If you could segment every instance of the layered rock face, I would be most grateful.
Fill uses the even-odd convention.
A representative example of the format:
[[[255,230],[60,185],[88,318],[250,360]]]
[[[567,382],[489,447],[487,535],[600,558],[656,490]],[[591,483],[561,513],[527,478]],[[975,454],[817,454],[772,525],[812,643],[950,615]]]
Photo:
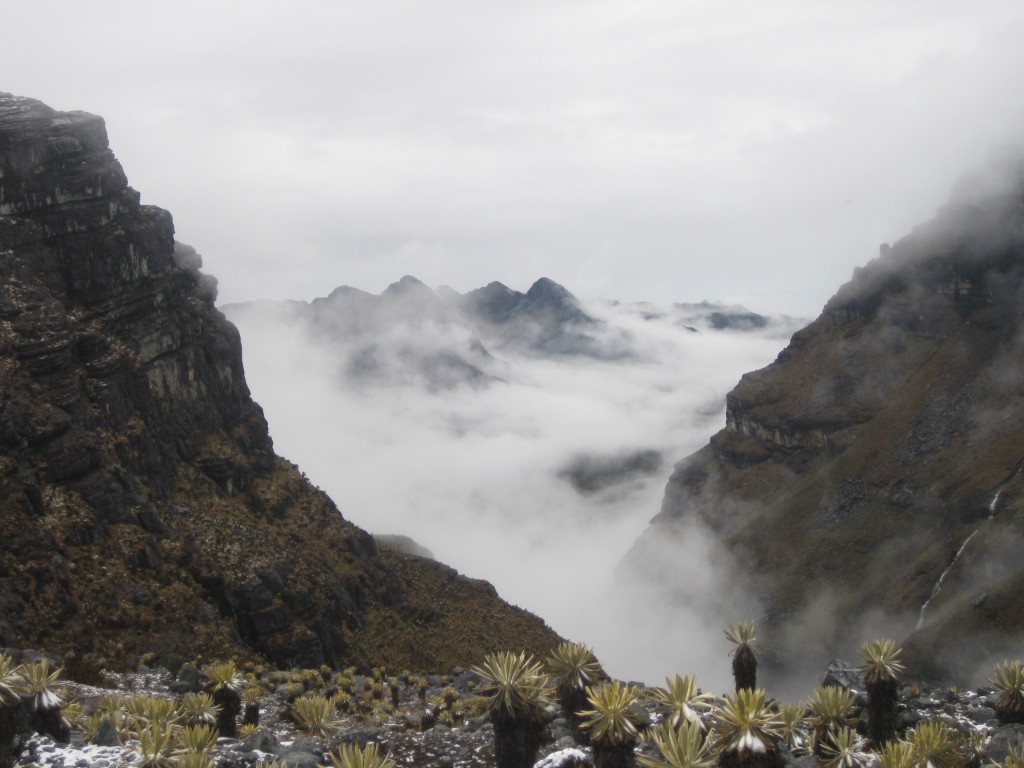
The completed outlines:
[[[1011,650],[1024,630],[1024,561],[1018,556],[1024,541],[1024,400],[1024,165],[1008,159],[963,185],[933,221],[916,229],[865,267],[829,301],[820,317],[796,335],[771,366],[745,376],[727,398],[727,425],[703,449],[679,463],[668,485],[662,510],[634,548],[625,567],[654,575],[674,549],[657,546],[697,519],[731,552],[734,582],[761,601],[766,642],[789,659],[847,653],[865,639],[889,635],[905,642],[915,670],[929,674],[970,674]]]
[[[488,589],[429,563],[389,554],[385,563],[367,534],[343,520],[330,499],[309,484],[295,467],[275,456],[261,409],[251,400],[244,378],[238,333],[214,306],[215,280],[202,274],[196,252],[174,241],[172,218],[165,210],[142,205],[109,147],[103,120],[87,113],[58,113],[38,102],[0,93],[0,645],[95,652],[110,657],[131,654],[226,654],[252,649],[281,664],[446,664],[476,662],[481,652],[510,646],[544,650],[558,639],[539,619],[505,605]],[[458,617],[475,642],[466,645],[452,628]],[[387,626],[387,642],[368,635],[367,626]]]

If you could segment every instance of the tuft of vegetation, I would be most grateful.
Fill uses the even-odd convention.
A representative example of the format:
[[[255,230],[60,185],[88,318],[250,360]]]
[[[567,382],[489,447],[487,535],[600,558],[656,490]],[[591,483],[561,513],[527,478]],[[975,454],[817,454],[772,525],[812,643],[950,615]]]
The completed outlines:
[[[614,680],[586,688],[588,701],[591,708],[580,712],[582,729],[589,735],[594,757],[595,768],[615,768],[632,764],[634,748],[639,736],[640,721],[638,716],[637,707],[641,694],[638,688]]]
[[[812,737],[804,725],[804,706],[802,702],[788,704],[784,703],[778,706],[778,718],[780,722],[779,731],[782,743],[786,745],[792,754],[797,757],[803,756],[810,753]]]
[[[710,768],[714,762],[709,743],[704,740],[702,728],[696,723],[688,720],[676,726],[668,720],[664,720],[660,726],[651,732],[650,738],[660,752],[661,759],[639,754],[636,761],[644,768]]]
[[[337,712],[332,700],[320,695],[298,697],[293,703],[291,711],[292,718],[303,731],[322,738],[330,738],[338,729],[340,725],[336,718]]]
[[[525,653],[498,652],[486,656],[482,665],[471,669],[484,680],[480,692],[487,697],[495,735],[495,758],[498,768],[530,768],[533,764],[542,739],[544,710],[552,702],[547,676],[533,656]]]
[[[850,691],[838,686],[823,686],[814,690],[808,702],[810,713],[809,721],[813,728],[813,739],[812,752],[820,758],[825,758],[825,747],[831,742],[832,736],[842,728],[854,725],[855,721],[853,716],[855,697]]]
[[[651,694],[654,701],[668,709],[667,719],[674,728],[678,728],[687,723],[696,724],[702,732],[707,729],[700,715],[710,708],[713,695],[702,693],[695,678],[688,675],[681,677],[676,674],[666,678],[666,688],[654,688]]]
[[[995,665],[994,678],[989,681],[995,686],[998,695],[995,709],[999,724],[1020,723],[1024,724],[1024,668],[1019,660],[1010,661],[1005,660]]]
[[[858,656],[862,663],[860,670],[864,675],[868,696],[868,734],[875,747],[894,740],[897,736],[898,676],[905,670],[899,658],[901,651],[891,638],[863,643]]]
[[[724,705],[715,713],[712,728],[714,743],[720,754],[719,765],[725,766],[754,764],[769,766],[774,766],[780,761],[777,746],[781,739],[780,729],[781,723],[776,714],[767,704],[764,689],[741,688],[732,696],[726,696]]]
[[[900,740],[901,741],[886,742],[876,754],[880,768],[919,768],[913,745],[909,742]]]
[[[171,699],[149,694],[136,694],[123,701],[123,705],[134,729],[138,730],[152,724],[165,725],[176,725],[178,721],[178,708],[175,702]]]
[[[735,646],[730,653],[733,659],[732,667],[736,690],[756,688],[756,680],[758,657],[756,645],[756,623],[752,620],[730,624],[725,631],[726,638]]]
[[[211,664],[204,671],[209,682],[208,689],[212,695],[214,702],[219,708],[217,719],[217,726],[221,736],[233,738],[237,735],[237,721],[241,706],[241,692],[245,685],[245,680],[232,661]]]
[[[56,690],[56,684],[62,673],[62,667],[50,672],[48,660],[44,657],[38,661],[22,665],[20,674],[22,681],[19,690],[30,698],[29,705],[30,712],[38,712],[59,709],[61,705],[61,700]]]
[[[153,722],[137,731],[137,749],[140,760],[135,764],[143,768],[175,768],[175,760],[173,754],[176,742],[174,734],[174,727],[168,723]]]
[[[381,752],[379,746],[375,743],[371,742],[362,747],[355,744],[341,745],[336,753],[329,753],[328,756],[334,768],[395,768],[395,763],[386,752]]]
[[[486,656],[482,666],[473,667],[473,672],[483,678],[482,694],[489,697],[489,705],[492,712],[502,717],[513,718],[533,715],[548,705],[551,700],[547,676],[533,656],[522,653],[500,652]]]
[[[871,762],[872,758],[866,751],[866,741],[861,737],[850,727],[843,726],[832,734],[829,742],[824,745],[823,750],[824,755],[822,763],[825,768],[863,768]]]
[[[214,725],[220,710],[219,706],[214,703],[212,695],[204,692],[185,693],[179,702],[178,709],[181,721],[186,725],[194,725],[205,724]]]
[[[591,648],[581,643],[566,642],[561,644],[547,657],[546,661],[563,713],[568,720],[573,737],[580,744],[586,738],[581,726],[581,720],[579,713],[587,703],[586,688],[606,679],[607,676]]]
[[[16,742],[22,728],[21,700],[18,692],[22,689],[24,682],[19,669],[14,666],[13,660],[10,656],[0,653],[0,768],[13,765],[17,756]]]
[[[176,755],[199,754],[208,755],[216,746],[218,734],[215,728],[208,724],[198,724],[184,727],[178,730],[179,749],[175,752]]]
[[[962,760],[958,747],[958,740],[951,729],[943,722],[934,720],[920,722],[910,734],[909,742],[912,746],[916,761],[921,766],[926,766],[930,768],[961,768]]]

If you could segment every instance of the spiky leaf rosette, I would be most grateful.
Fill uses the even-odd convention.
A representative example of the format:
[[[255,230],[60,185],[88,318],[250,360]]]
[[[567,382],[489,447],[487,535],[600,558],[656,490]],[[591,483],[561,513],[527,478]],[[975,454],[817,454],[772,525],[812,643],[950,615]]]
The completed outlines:
[[[997,690],[998,696],[995,709],[1000,723],[1024,723],[1024,668],[1019,660],[1010,661],[1006,660],[995,665],[995,678],[990,680]]]
[[[210,664],[204,671],[209,683],[209,689],[214,692],[224,689],[229,689],[240,695],[245,685],[245,678],[237,669],[233,661],[230,661]]]
[[[178,738],[179,748],[174,752],[176,756],[192,754],[208,754],[216,745],[219,734],[213,725],[205,724],[197,724],[181,728],[178,732]]]
[[[811,713],[809,720],[816,729],[829,729],[834,730],[853,723],[853,711],[855,704],[855,697],[851,692],[839,686],[823,686],[814,690],[808,702],[808,707]]]
[[[178,712],[176,703],[171,699],[149,694],[136,694],[125,700],[124,707],[135,728],[142,728],[150,724],[161,724],[176,725],[178,721]]]
[[[743,688],[735,692],[735,697],[726,696],[724,705],[715,713],[712,725],[715,746],[721,752],[745,752],[762,753],[774,751],[781,738],[780,729],[781,723],[776,714],[767,704],[764,690]]]
[[[183,695],[178,706],[178,712],[183,723],[187,725],[204,724],[214,724],[221,708],[214,702],[211,694],[203,692],[190,692]]]
[[[972,730],[967,733],[957,732],[959,736],[957,748],[962,764],[966,768],[979,768],[984,762],[987,755],[987,734],[976,730]]]
[[[899,657],[903,649],[898,648],[892,639],[886,639],[870,641],[863,644],[859,652],[859,657],[862,662],[860,670],[864,675],[866,684],[870,686],[879,683],[890,681],[896,681],[899,675],[903,673],[904,667]]]
[[[594,744],[623,745],[635,743],[639,734],[638,721],[634,710],[640,696],[639,688],[614,681],[587,687],[587,699],[591,709],[581,711],[580,715],[584,720],[580,725]]]
[[[471,669],[484,680],[479,690],[481,694],[489,697],[489,707],[494,714],[511,719],[533,718],[538,716],[552,700],[547,676],[532,655],[524,653],[498,652],[486,656],[482,665]]]
[[[48,660],[44,657],[38,661],[26,664],[21,667],[21,675],[22,681],[19,688],[20,692],[30,697],[29,707],[31,711],[36,712],[58,709],[61,704],[61,700],[55,688],[62,672],[62,667],[50,672]]]
[[[1017,747],[1019,748],[1010,748],[1007,755],[1001,764],[1002,768],[1024,768],[1024,749]]]
[[[395,763],[387,753],[382,753],[376,743],[370,742],[363,747],[353,744],[342,745],[336,753],[329,753],[328,756],[334,768],[395,768]]]
[[[551,679],[556,688],[583,690],[586,686],[594,684],[607,677],[591,648],[581,643],[563,642],[551,653],[546,660]]]
[[[684,721],[677,727],[665,719],[658,728],[651,732],[651,738],[661,754],[661,759],[644,755],[637,755],[637,762],[645,768],[709,768],[714,762],[709,743],[704,740],[701,727],[696,722]]]
[[[877,756],[880,768],[918,768],[917,758],[913,746],[909,741],[900,741],[886,742],[878,752]]]
[[[336,709],[332,700],[321,695],[298,697],[292,704],[292,717],[301,729],[313,735],[328,739],[341,726],[336,717]]]
[[[689,675],[681,677],[677,674],[666,678],[666,688],[655,688],[652,692],[652,698],[659,704],[669,708],[668,720],[672,726],[677,728],[688,722],[696,725],[703,731],[706,727],[700,716],[701,712],[710,708],[710,701],[713,696],[701,692],[697,684],[696,678]]]
[[[802,702],[792,704],[780,704],[778,708],[778,715],[780,723],[779,730],[782,741],[794,756],[802,756],[808,754],[811,737],[804,725],[804,714],[805,708]]]
[[[0,653],[0,705],[20,705],[19,691],[23,689],[25,681],[22,676],[20,668],[16,667],[12,658],[8,655]]]
[[[963,762],[954,733],[944,722],[934,720],[920,722],[910,735],[909,740],[913,748],[915,757],[919,765],[928,768],[960,768]]]
[[[175,761],[172,755],[175,745],[174,727],[168,723],[153,722],[138,731],[137,736],[138,744],[137,749],[141,759],[135,764],[143,768],[174,768]]]
[[[756,625],[754,621],[749,621],[730,624],[725,631],[726,638],[735,645],[730,654],[733,658],[732,666],[736,689],[755,688],[758,656],[756,645]]]
[[[829,740],[823,747],[823,765],[827,768],[861,768],[871,762],[871,757],[865,750],[866,741],[851,728],[843,726],[831,734]]]

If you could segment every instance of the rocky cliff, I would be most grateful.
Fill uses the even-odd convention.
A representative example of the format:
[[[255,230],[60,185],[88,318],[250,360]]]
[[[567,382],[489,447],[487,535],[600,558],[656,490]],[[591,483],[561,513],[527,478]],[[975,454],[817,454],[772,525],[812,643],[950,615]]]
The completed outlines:
[[[500,601],[488,585],[472,581],[428,560],[378,552],[370,536],[344,520],[329,498],[308,483],[296,468],[275,455],[262,412],[249,396],[242,368],[239,335],[214,306],[216,281],[202,273],[196,251],[175,242],[171,214],[141,202],[108,146],[103,119],[83,112],[58,113],[35,100],[0,95],[0,645],[94,652],[112,659],[146,653],[211,655],[255,651],[280,664],[387,664],[428,668],[478,661],[483,652],[512,646],[544,651],[558,639],[541,621]]]
[[[863,640],[890,634],[905,642],[915,670],[933,675],[968,674],[1010,651],[1024,632],[1024,472],[1024,353],[1024,166],[1019,159],[1004,159],[963,183],[939,214],[866,265],[828,302],[819,318],[796,334],[771,366],[746,375],[727,398],[727,424],[703,449],[679,463],[667,487],[662,511],[637,543],[625,566],[653,576],[676,549],[657,547],[696,520],[708,527],[731,554],[733,581],[761,602],[767,644],[789,660],[848,652]]]

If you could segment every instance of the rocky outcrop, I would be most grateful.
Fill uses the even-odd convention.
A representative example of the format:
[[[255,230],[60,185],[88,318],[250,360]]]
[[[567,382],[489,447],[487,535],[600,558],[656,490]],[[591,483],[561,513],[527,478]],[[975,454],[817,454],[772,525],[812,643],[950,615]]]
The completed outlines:
[[[626,567],[656,573],[658,558],[668,556],[656,544],[693,519],[705,524],[732,554],[735,581],[760,599],[774,649],[820,660],[852,650],[862,640],[886,634],[905,640],[915,669],[932,674],[970,673],[1006,652],[1024,631],[1024,569],[1015,553],[1023,543],[1024,411],[1020,400],[1024,335],[1024,170],[1020,160],[1005,160],[959,190],[936,218],[883,252],[831,298],[818,319],[797,333],[771,366],[745,376],[727,398],[727,424],[706,447],[679,463],[667,487],[662,511],[634,548]]]
[[[115,657],[136,654],[222,654],[254,650],[281,664],[370,664],[380,660],[373,639],[364,634],[367,616],[393,616],[393,633],[409,659],[417,637],[442,633],[427,619],[408,620],[399,608],[411,602],[402,575],[380,559],[371,537],[342,519],[334,505],[292,466],[275,455],[262,411],[250,398],[242,367],[238,332],[214,306],[216,282],[200,271],[201,260],[193,249],[175,242],[171,215],[141,202],[108,146],[103,119],[81,112],[59,113],[34,100],[0,95],[0,645],[34,646],[60,652],[75,649]],[[556,638],[537,618],[518,616],[536,630],[530,641],[551,644]],[[512,624],[498,624],[499,648],[511,644]],[[456,659],[438,658],[438,663],[473,663],[453,644]],[[433,585],[450,593],[453,578],[447,574]],[[402,651],[389,650],[390,658],[401,664]]]

